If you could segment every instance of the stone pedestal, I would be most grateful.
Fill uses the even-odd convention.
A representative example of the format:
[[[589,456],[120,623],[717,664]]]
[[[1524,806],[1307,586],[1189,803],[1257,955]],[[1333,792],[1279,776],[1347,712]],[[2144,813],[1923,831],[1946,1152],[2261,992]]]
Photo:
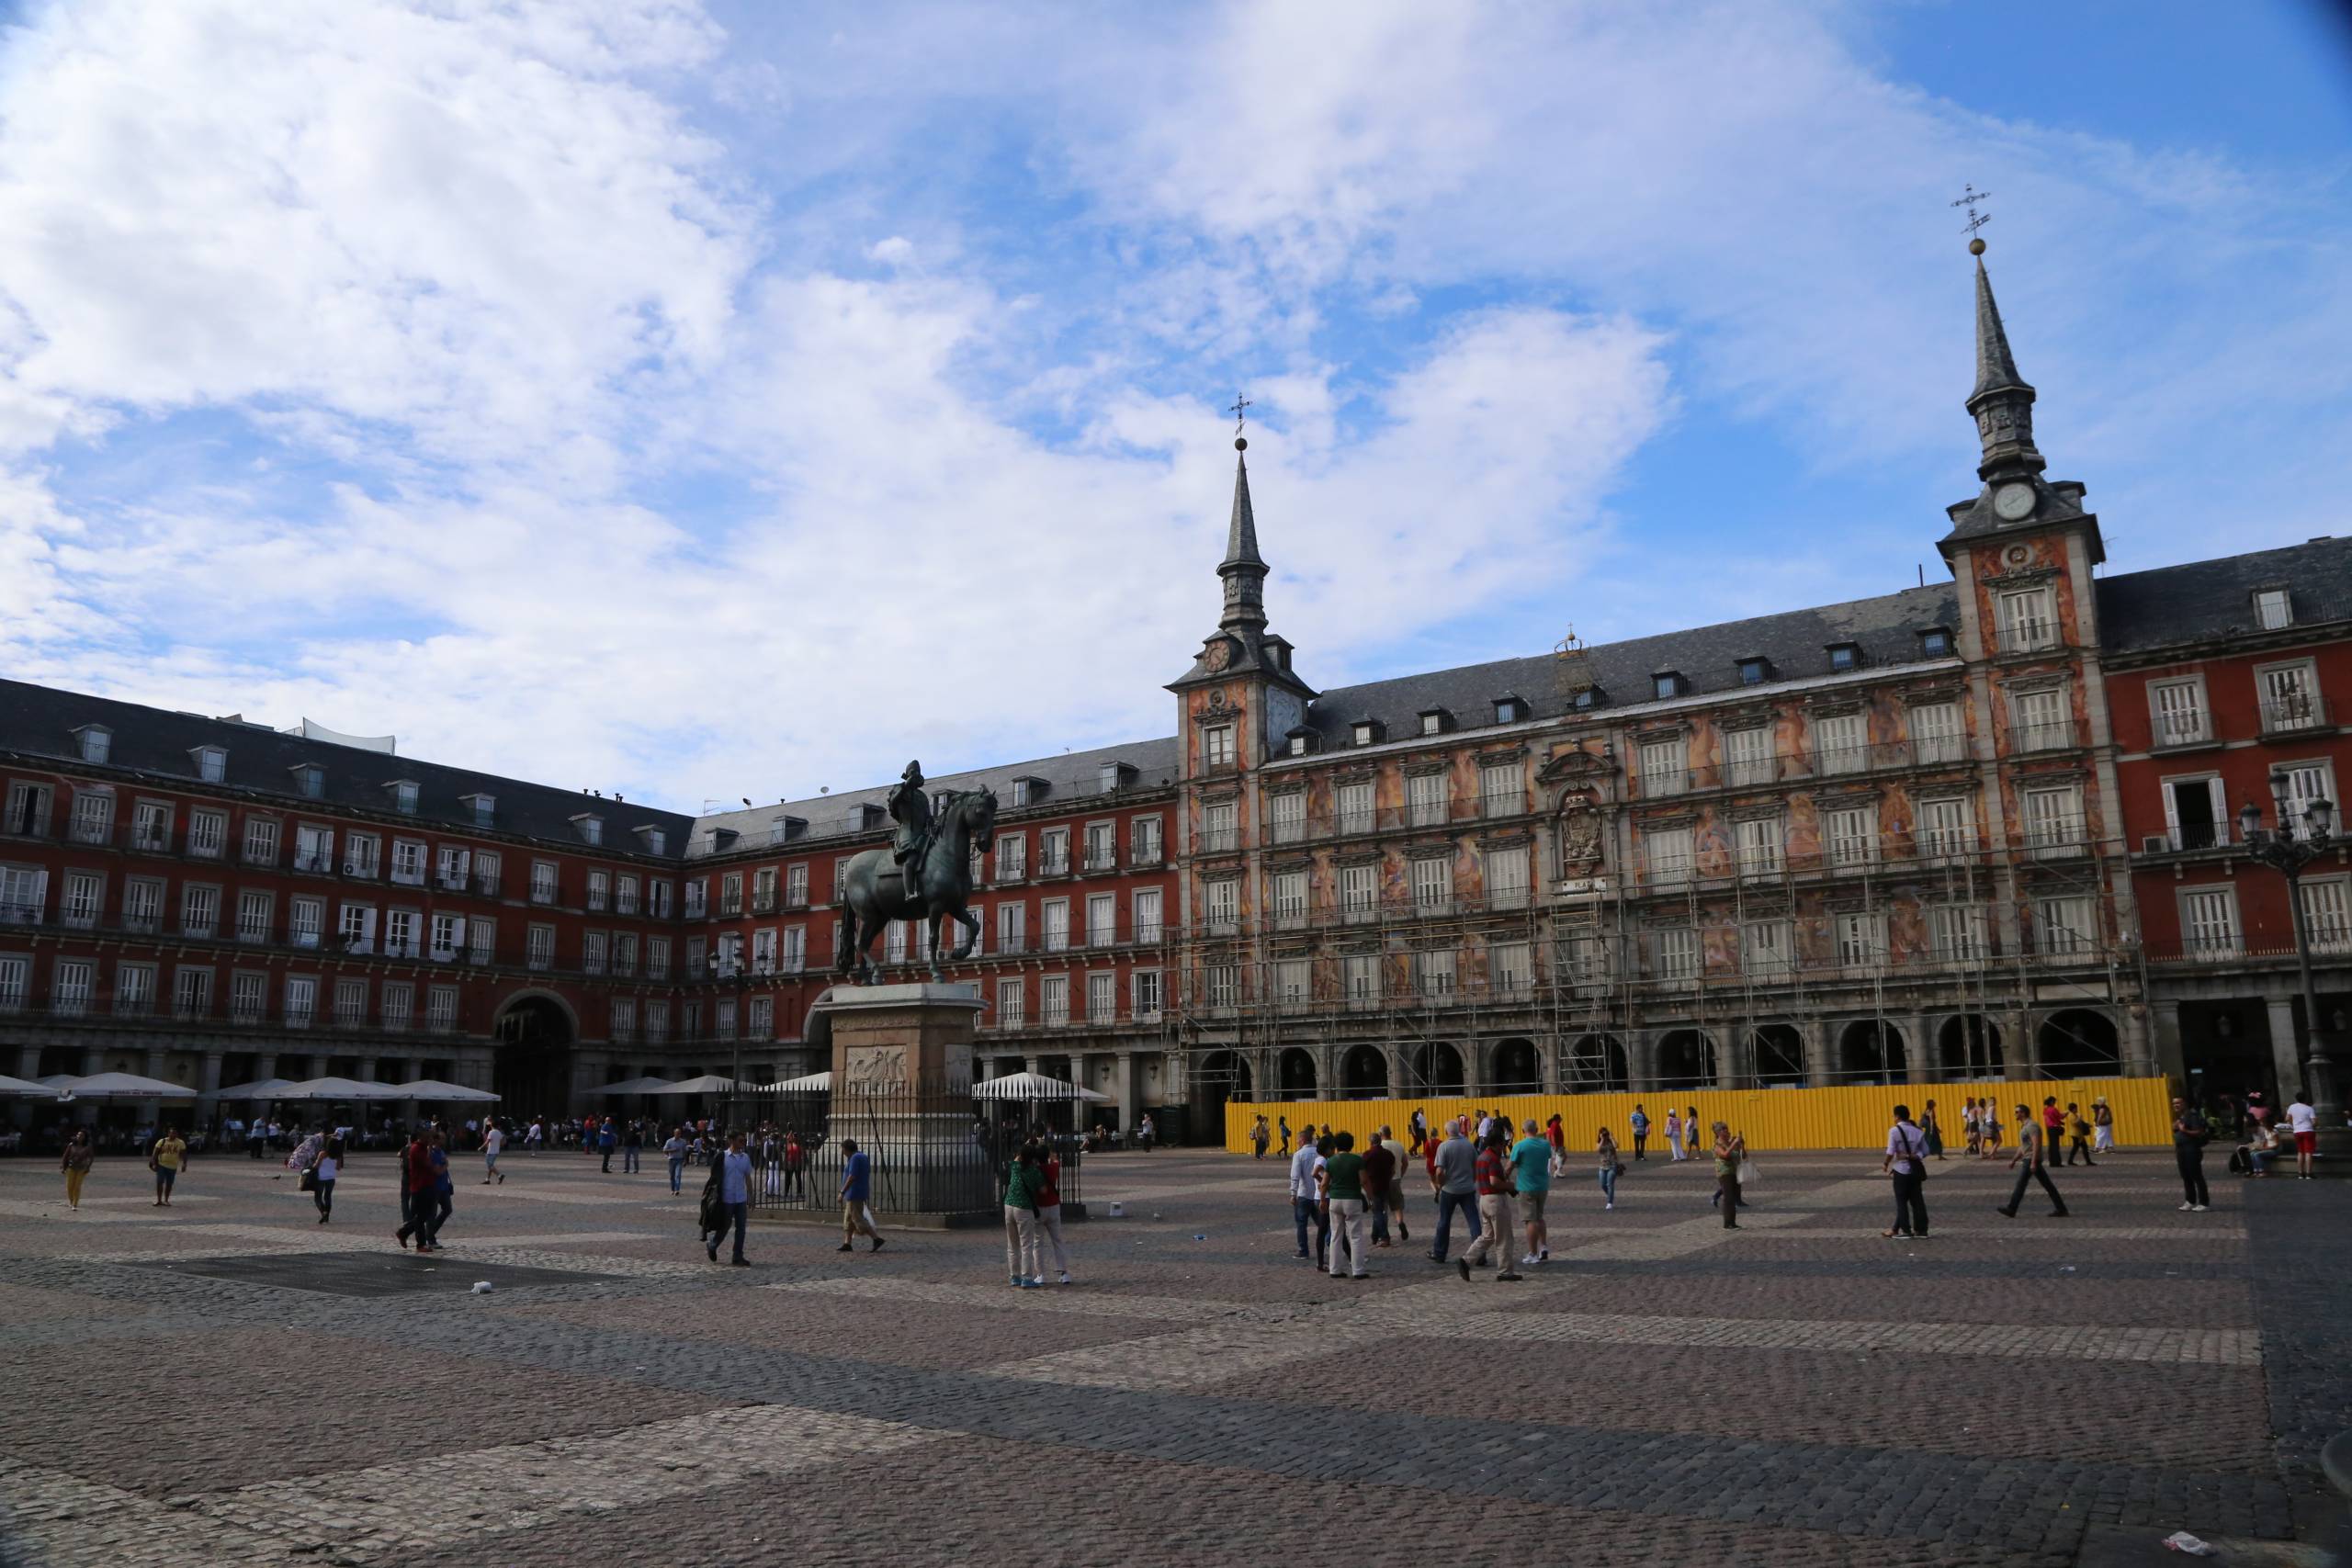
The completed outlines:
[[[973,1080],[973,1033],[982,1004],[975,985],[919,983],[832,987],[813,1010],[824,1021],[831,1039],[831,1067],[836,1101],[847,1095],[931,1093],[967,1090]]]
[[[982,1001],[972,985],[923,983],[834,987],[815,1006],[816,1025],[829,1039],[831,1077],[826,1143],[812,1164],[811,1178],[839,1182],[843,1141],[854,1139],[871,1160],[873,1210],[878,1218],[897,1223],[935,1225],[997,1221],[999,1195],[990,1154],[978,1140],[970,1090],[974,1076],[973,1032]]]

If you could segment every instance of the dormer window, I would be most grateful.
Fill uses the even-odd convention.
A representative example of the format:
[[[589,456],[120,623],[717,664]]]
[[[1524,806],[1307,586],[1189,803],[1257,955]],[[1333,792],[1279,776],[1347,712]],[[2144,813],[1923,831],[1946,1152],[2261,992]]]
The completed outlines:
[[[1770,659],[1760,656],[1751,656],[1738,660],[1739,678],[1742,685],[1756,685],[1765,683],[1773,678],[1773,670]]]
[[[1572,705],[1577,711],[1589,711],[1600,705],[1603,694],[1598,686],[1589,686],[1576,693]]]
[[[1860,661],[1860,650],[1857,645],[1850,643],[1828,645],[1827,651],[1831,671],[1846,671],[1859,669]]]
[[[400,813],[413,815],[418,807],[421,792],[421,786],[414,781],[393,781],[388,787],[392,795],[394,808]]]
[[[1527,706],[1523,700],[1513,694],[1507,694],[1493,699],[1494,722],[1498,724],[1509,724],[1521,721],[1527,717]]]
[[[1453,728],[1452,716],[1449,711],[1441,707],[1421,710],[1419,715],[1419,733],[1425,736],[1436,736]]]
[[[1291,667],[1291,646],[1282,637],[1275,636],[1267,636],[1261,639],[1261,647],[1271,656],[1275,668],[1287,672]]]
[[[107,727],[91,725],[79,728],[73,731],[77,739],[79,758],[85,762],[97,764],[107,763],[110,758],[111,732]]]
[[[647,853],[658,855],[665,853],[666,837],[665,829],[647,824],[634,829]]]
[[[570,818],[583,843],[591,845],[602,845],[603,818],[595,814],[582,813],[573,815]]]
[[[1024,777],[1017,777],[1010,782],[1010,805],[1015,807],[1025,807],[1031,803],[1032,781]]]
[[[1670,699],[1685,694],[1688,688],[1682,675],[1679,671],[1667,671],[1653,673],[1653,697],[1659,700]]]
[[[208,746],[195,749],[191,754],[195,763],[198,779],[208,783],[221,783],[225,777],[227,751],[224,748]]]
[[[299,793],[308,798],[322,798],[323,795],[324,773],[322,768],[314,764],[303,764],[292,769]]]
[[[1317,732],[1302,725],[1286,732],[1286,752],[1292,756],[1306,756],[1317,750],[1318,737]]]
[[[1132,764],[1116,761],[1105,761],[1098,766],[1097,783],[1100,793],[1114,794],[1126,787],[1134,781],[1136,770]]]
[[[2263,630],[2281,629],[2292,625],[2292,611],[2290,591],[2284,587],[2271,587],[2256,591],[2254,596],[2256,626]]]
[[[1920,634],[1920,649],[1923,657],[1949,657],[1953,651],[1952,637],[1949,629],[1939,626],[1924,629]]]
[[[469,807],[474,825],[481,828],[488,828],[493,826],[495,815],[495,796],[487,794],[476,793],[461,797],[462,802]]]

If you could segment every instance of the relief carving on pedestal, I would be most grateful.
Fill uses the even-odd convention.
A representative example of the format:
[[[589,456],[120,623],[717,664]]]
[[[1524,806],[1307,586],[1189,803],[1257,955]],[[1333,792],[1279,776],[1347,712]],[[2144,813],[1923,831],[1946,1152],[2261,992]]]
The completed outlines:
[[[908,1080],[905,1046],[898,1045],[851,1046],[845,1053],[846,1089],[853,1093],[877,1093],[904,1087]]]

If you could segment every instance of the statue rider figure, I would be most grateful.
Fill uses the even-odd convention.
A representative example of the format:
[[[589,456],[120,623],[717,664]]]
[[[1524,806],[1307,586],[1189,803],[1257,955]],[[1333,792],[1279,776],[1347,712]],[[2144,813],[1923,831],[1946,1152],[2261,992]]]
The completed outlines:
[[[900,868],[904,897],[916,918],[924,913],[921,884],[922,867],[931,841],[933,829],[932,804],[919,761],[910,761],[902,773],[901,781],[888,791],[885,804],[887,814],[899,825],[893,831],[892,857]]]

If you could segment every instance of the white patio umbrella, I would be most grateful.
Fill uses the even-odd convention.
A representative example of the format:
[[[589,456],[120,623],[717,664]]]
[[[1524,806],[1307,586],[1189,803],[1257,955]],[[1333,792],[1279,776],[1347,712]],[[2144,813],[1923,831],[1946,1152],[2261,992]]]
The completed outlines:
[[[672,1086],[672,1081],[651,1077],[639,1077],[605,1085],[594,1091],[603,1095],[657,1094],[668,1090]]]
[[[47,1084],[0,1075],[0,1097],[18,1097],[33,1099],[55,1099],[59,1091]]]
[[[208,1091],[202,1098],[229,1100],[265,1101],[284,1097],[284,1091],[293,1087],[292,1082],[277,1077]]]
[[[421,1079],[396,1086],[401,1092],[398,1098],[441,1102],[494,1102],[503,1098],[493,1092],[457,1085],[442,1080]]]
[[[733,1080],[715,1075],[705,1076],[669,1084],[662,1089],[645,1091],[650,1094],[663,1096],[680,1096],[733,1092],[735,1086]]]
[[[1108,1103],[1113,1098],[1078,1085],[1034,1072],[1023,1072],[975,1083],[972,1089],[973,1098],[979,1100],[1065,1100]]]
[[[58,1075],[40,1081],[56,1090],[58,1098],[78,1100],[196,1099],[198,1090],[163,1080],[119,1072],[107,1072],[84,1077]]]
[[[764,1086],[752,1086],[752,1091],[756,1093],[811,1092],[830,1092],[832,1086],[832,1075],[829,1070]]]
[[[284,1100],[332,1100],[368,1101],[401,1100],[413,1098],[407,1086],[328,1077],[290,1083],[273,1098]]]

